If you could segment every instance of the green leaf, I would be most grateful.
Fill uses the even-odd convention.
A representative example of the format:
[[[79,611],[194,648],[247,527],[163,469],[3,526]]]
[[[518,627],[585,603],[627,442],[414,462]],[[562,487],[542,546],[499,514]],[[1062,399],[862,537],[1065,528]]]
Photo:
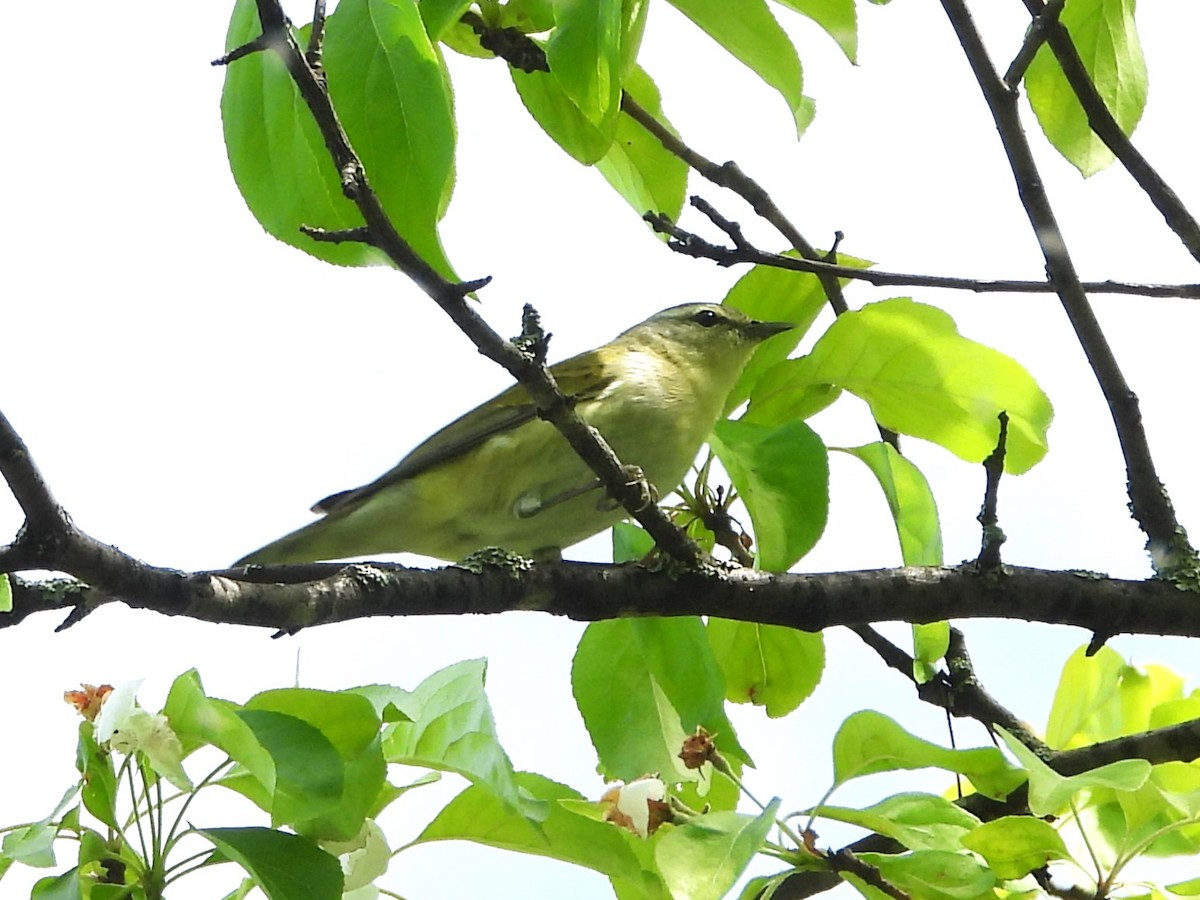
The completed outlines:
[[[1019,879],[1036,869],[1044,867],[1051,859],[1069,859],[1070,855],[1059,833],[1047,822],[1028,816],[1006,816],[980,825],[962,838],[963,846],[983,856],[997,877],[1001,879]]]
[[[494,793],[478,786],[469,786],[445,806],[416,839],[414,844],[443,840],[466,840],[510,851],[526,853],[555,859],[592,869],[630,887],[658,882],[658,889],[643,896],[667,897],[657,875],[647,870],[634,848],[645,840],[608,823],[570,811],[566,803],[583,801],[582,796],[570,788],[533,773],[518,773],[516,777],[522,792],[544,804],[548,812],[544,819],[535,823],[498,800]]]
[[[571,672],[573,693],[598,756],[600,771],[609,779],[631,781],[649,772],[659,772],[666,782],[696,780],[697,774],[684,768],[677,757],[685,737],[701,725],[713,736],[722,754],[748,760],[725,714],[722,677],[701,621],[693,617],[621,619],[590,623],[578,644]]]
[[[718,812],[700,816],[663,834],[655,848],[655,859],[672,896],[694,900],[717,900],[724,897],[763,845],[775,821],[780,802],[777,797],[757,818],[732,812]]]
[[[602,131],[607,130],[609,122],[618,115],[621,92],[621,64],[622,10],[621,0],[560,0],[555,6],[556,25],[546,45],[546,56],[551,72],[566,94],[589,122]]]
[[[525,34],[537,33],[549,31],[554,25],[554,0],[510,0],[499,8],[498,26],[502,28],[515,28]]]
[[[828,461],[826,448],[818,435],[802,421],[791,421],[773,427],[749,422],[729,419],[718,422],[709,442],[729,475],[751,517],[757,544],[757,567],[772,572],[786,571],[815,545],[825,527],[828,510]]]
[[[943,562],[942,538],[936,503],[927,480],[917,467],[887,442],[880,441],[854,448],[836,448],[861,460],[875,476],[884,493],[896,527],[903,564],[907,566],[941,566]],[[948,646],[949,630],[948,622],[913,624],[914,674],[919,683],[926,683],[936,676],[936,662],[944,656]]]
[[[994,799],[1004,798],[1025,780],[1025,773],[1011,766],[1000,751],[991,747],[963,750],[946,749],[910,734],[892,719],[878,712],[865,710],[853,714],[845,720],[835,736],[833,744],[834,779],[838,785],[855,778],[878,772],[936,767],[967,776],[979,792]]]
[[[456,772],[471,781],[491,789],[503,803],[517,809],[519,802],[513,768],[499,741],[492,712],[485,693],[486,660],[467,660],[449,666],[429,676],[409,696],[407,711],[413,720],[396,722],[385,728],[383,748],[386,761]]]
[[[0,613],[7,613],[12,611],[12,590],[8,575],[4,573],[0,573]]]
[[[115,808],[117,800],[118,788],[114,766],[111,754],[101,749],[94,739],[92,723],[86,723],[80,726],[76,757],[76,766],[81,775],[81,798],[86,809],[100,821],[114,829],[119,827]]]
[[[767,370],[788,357],[825,307],[827,299],[819,279],[814,274],[797,272],[766,265],[754,265],[735,283],[722,302],[762,321],[784,321],[793,323],[795,327],[760,344],[742,373],[726,401],[725,412],[729,413],[747,400],[753,387]],[[847,256],[839,256],[839,264],[868,269],[870,262]],[[775,420],[765,421],[761,424],[776,424],[794,417],[787,416]],[[787,251],[782,255],[796,257],[796,251]],[[843,284],[849,279],[840,279]]]
[[[68,871],[56,876],[44,878],[36,882],[31,891],[30,900],[82,900],[82,894],[78,869],[73,868]]]
[[[194,669],[183,673],[174,680],[162,712],[185,748],[185,755],[200,746],[210,744],[221,750],[238,763],[269,792],[273,792],[275,779],[274,764],[268,752],[260,743],[249,726],[237,714],[239,707],[230,702],[206,696],[198,674]]]
[[[264,827],[199,829],[199,833],[212,842],[222,854],[241,865],[252,876],[269,900],[342,900],[343,874],[338,860],[324,851],[309,838]]]
[[[429,40],[414,0],[342,0],[327,21],[323,58],[333,104],[367,172],[374,191],[399,232],[419,255],[448,279],[457,280],[435,229],[446,209],[454,183],[455,126],[450,82],[442,59]]]
[[[298,232],[302,223],[332,230],[355,228],[363,223],[352,203],[342,195],[337,176],[317,126],[302,101],[281,59],[273,52],[251,54],[227,66],[221,105],[225,141],[232,174],[251,212],[267,232],[282,241],[325,260],[344,265],[383,264],[384,254],[362,243],[317,243]],[[254,0],[236,0],[225,46],[238,47],[262,33]]]
[[[1056,772],[1003,728],[996,726],[1006,745],[1028,773],[1029,786],[1028,803],[1031,811],[1035,816],[1058,815],[1066,809],[1073,797],[1083,791],[1106,788],[1117,791],[1136,791],[1148,780],[1152,767],[1145,759],[1125,759],[1071,776],[1062,776]]]
[[[922,850],[899,856],[891,856],[875,853],[860,853],[859,859],[878,868],[884,879],[898,887],[910,896],[930,900],[994,900],[995,875],[968,855],[939,850]]]
[[[614,564],[640,560],[647,556],[655,547],[654,539],[645,530],[630,522],[619,522],[613,528],[612,532],[613,560]]]
[[[857,59],[857,18],[853,0],[774,0],[782,5],[796,11],[809,18],[823,28],[842,50],[850,62],[855,63]]]
[[[1072,0],[1062,11],[1060,21],[1066,27],[1092,81],[1111,115],[1126,136],[1132,134],[1144,111],[1148,90],[1148,76],[1134,20],[1135,0]],[[1063,74],[1049,46],[1043,44],[1028,69],[1024,79],[1030,103],[1046,136],[1059,152],[1086,177],[1106,168],[1115,157],[1090,128],[1085,112]]]
[[[895,523],[900,545],[902,562],[906,566],[943,566],[942,539],[936,503],[927,480],[919,469],[887,442],[880,441],[858,447],[837,449],[861,460],[875,476],[884,494]]]
[[[928,849],[955,850],[961,846],[961,837],[979,826],[979,819],[945,798],[931,794],[910,792],[895,795],[862,810],[842,807],[820,806],[813,810],[813,815],[859,826],[895,840],[909,850]]]
[[[454,277],[435,230],[453,183],[454,128],[449,84],[413,0],[345,0],[327,20],[323,59],[334,105],[382,205],[402,235],[421,256],[448,278]],[[271,235],[318,258],[346,266],[385,263],[384,254],[364,244],[316,242],[299,232],[301,224],[337,230],[361,227],[362,220],[353,204],[342,195],[340,177],[314,121],[276,52],[251,54],[228,65],[221,104],[226,146],[233,175],[251,212]],[[253,0],[237,0],[231,19],[226,46],[235,47],[257,37],[261,30]]]
[[[0,843],[0,854],[7,858],[32,867],[47,868],[56,865],[53,845],[57,835],[57,826],[49,822],[41,822],[14,829],[6,833]]]
[[[586,165],[592,165],[605,156],[613,142],[618,117],[614,116],[600,128],[590,122],[570,98],[552,73],[539,71],[525,72],[510,66],[510,75],[524,105],[533,118],[554,141],[573,158]]]
[[[623,115],[617,120],[614,138],[605,155],[596,162],[596,168],[637,213],[658,212],[672,219],[677,218],[682,208],[686,192],[689,168],[685,162],[666,150],[658,140],[631,118]],[[659,91],[648,75],[639,67],[634,67],[626,79],[625,88],[631,97],[669,130],[670,126],[662,111]]]
[[[736,58],[751,69],[768,85],[780,93],[788,105],[798,134],[802,134],[813,118],[814,104],[802,94],[803,79],[801,65],[791,40],[772,15],[765,0],[739,0],[736,15],[730,15],[728,0],[669,0],[672,4]]]
[[[1054,749],[1069,749],[1093,743],[1098,739],[1118,736],[1110,733],[1112,728],[1101,725],[1102,738],[1097,735],[1097,720],[1110,722],[1119,709],[1117,697],[1124,662],[1120,655],[1110,647],[1105,646],[1089,657],[1086,647],[1077,648],[1066,661],[1054,697],[1046,728],[1046,743]]]
[[[715,618],[709,618],[707,628],[709,641],[724,675],[726,699],[736,703],[751,703],[764,707],[769,717],[780,717],[793,711],[810,695],[820,681],[825,659],[823,635],[785,627]]]
[[[913,662],[914,676],[919,684],[924,684],[933,680],[937,674],[937,664],[945,655],[949,646],[950,629],[948,621],[942,621],[927,623],[918,623],[911,625],[913,640]]]
[[[262,747],[269,753],[274,766],[274,787],[269,808],[273,824],[290,824],[331,812],[340,800],[344,785],[345,765],[330,741],[316,727],[294,716],[268,710],[242,709],[236,715],[249,726]],[[237,786],[237,780],[229,780],[228,786]]]
[[[376,714],[383,723],[403,722],[412,722],[419,713],[419,708],[411,693],[396,686],[375,684],[346,689],[350,692],[364,697],[371,703]]]
[[[434,41],[439,40],[447,30],[459,20],[462,15],[472,4],[475,0],[418,0],[418,9],[430,39]]]
[[[750,879],[744,884],[741,892],[738,896],[738,900],[769,900],[776,896],[776,892],[783,883],[796,873],[797,869],[788,869],[769,876],[758,876]]]
[[[747,418],[754,421],[767,414],[755,406],[791,408],[817,390],[847,389],[867,401],[876,420],[885,427],[937,443],[969,462],[980,462],[993,452],[998,438],[998,414],[1005,410],[1009,418],[1005,471],[1018,474],[1028,470],[1047,453],[1046,431],[1052,417],[1051,405],[1030,374],[1018,363],[999,352],[961,336],[950,317],[941,310],[902,297],[870,304],[840,317],[817,342],[810,355],[778,364],[753,392]]]
[[[338,754],[344,776],[340,796],[333,810],[302,821],[291,822],[298,832],[321,839],[347,840],[356,836],[385,783],[386,765],[381,749],[380,736],[381,721],[368,699],[355,693],[292,688],[260,693],[247,702],[245,709],[274,711],[297,718],[316,728]]]

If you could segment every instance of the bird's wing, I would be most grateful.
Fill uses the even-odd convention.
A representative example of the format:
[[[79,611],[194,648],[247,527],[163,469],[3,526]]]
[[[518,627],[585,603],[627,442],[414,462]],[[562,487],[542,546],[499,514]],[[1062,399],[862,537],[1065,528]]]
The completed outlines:
[[[311,511],[327,514],[350,504],[355,504],[400,481],[414,477],[439,464],[469,451],[496,435],[519,427],[537,416],[536,408],[522,387],[514,385],[492,400],[458,418],[421,443],[393,468],[369,484],[330,495],[314,504]],[[578,357],[556,365],[552,369],[562,391],[573,402],[591,399],[599,395],[612,381],[613,377],[602,374],[598,366],[582,365]]]

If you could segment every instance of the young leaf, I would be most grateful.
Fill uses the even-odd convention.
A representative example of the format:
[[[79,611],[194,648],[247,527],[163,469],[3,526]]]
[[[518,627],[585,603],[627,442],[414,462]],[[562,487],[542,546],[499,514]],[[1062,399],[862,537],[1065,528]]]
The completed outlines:
[[[1047,451],[1046,434],[1052,415],[1050,403],[1029,373],[1011,358],[960,335],[950,317],[941,310],[902,297],[870,304],[840,317],[817,342],[810,355],[781,363],[753,391],[747,419],[760,422],[774,408],[790,409],[820,388],[849,390],[867,401],[876,420],[885,427],[937,443],[969,462],[980,462],[994,450],[998,436],[998,414],[1005,410],[1009,418],[1005,470],[1019,475],[1037,463]]]
[[[448,80],[412,0],[345,0],[327,19],[323,59],[335,108],[385,210],[415,250],[446,277],[455,277],[437,237],[436,224],[446,206],[453,181],[454,126]],[[359,227],[363,222],[354,205],[343,196],[340,179],[315,123],[277,53],[265,52],[249,55],[228,65],[221,106],[226,145],[232,173],[250,210],[266,230],[279,239],[321,259],[347,266],[384,263],[382,253],[361,243],[317,243],[299,231],[301,224],[337,230]],[[257,37],[261,30],[254,0],[236,0],[226,44],[233,48]]]
[[[751,703],[764,707],[769,717],[784,716],[798,707],[813,691],[820,680],[825,660],[823,634],[804,632],[792,628],[716,618],[709,618],[706,631],[714,654],[724,674],[726,699],[736,703]]]
[[[601,130],[618,113],[621,93],[621,72],[622,0],[569,0],[555,4],[556,25],[546,45],[546,56],[551,72],[566,94],[589,122]]]
[[[936,503],[928,483],[921,471],[889,443],[881,441],[855,448],[837,448],[863,461],[876,477],[883,491],[895,523],[900,545],[902,562],[907,566],[939,566],[943,564],[941,532]],[[922,685],[936,676],[936,662],[946,654],[949,638],[949,624],[944,621],[913,624],[914,675]]]
[[[424,843],[442,840],[467,840],[501,849],[538,855],[590,868],[632,888],[646,879],[656,879],[644,866],[635,850],[636,844],[645,844],[643,839],[603,821],[570,811],[566,803],[584,800],[582,796],[570,788],[534,773],[517,773],[517,781],[522,792],[545,805],[548,812],[544,819],[535,823],[499,801],[493,793],[478,786],[469,786],[445,806],[413,842]]]
[[[455,126],[451,90],[442,58],[430,42],[414,0],[341,0],[327,21],[323,57],[333,104],[366,170],[379,200],[399,231],[419,255],[452,281],[456,277],[441,245],[436,226],[448,204],[454,181]]]
[[[116,809],[118,789],[112,754],[101,750],[94,738],[94,730],[90,722],[80,726],[76,757],[76,766],[82,776],[81,798],[85,808],[100,821],[113,828],[118,828]]]
[[[780,4],[796,11],[809,18],[823,28],[838,45],[851,63],[857,62],[857,20],[854,0],[775,0]]]
[[[413,720],[397,722],[385,728],[383,749],[387,761],[457,772],[472,782],[486,786],[505,803],[516,808],[519,802],[512,764],[500,744],[491,710],[485,692],[486,660],[468,660],[448,666],[425,679],[411,694],[410,714]]]
[[[1029,809],[1036,816],[1059,815],[1067,808],[1070,800],[1082,791],[1106,788],[1118,791],[1134,791],[1140,788],[1150,776],[1152,765],[1145,759],[1125,759],[1071,776],[1062,776],[1056,772],[1003,728],[996,726],[1006,745],[1028,773],[1029,787]]]
[[[294,716],[268,710],[241,709],[236,715],[248,725],[262,747],[270,754],[274,769],[274,785],[269,808],[273,824],[291,824],[299,820],[313,818],[332,811],[340,800],[344,786],[345,766],[331,742],[314,726]],[[239,788],[238,781],[230,781],[229,786]],[[247,793],[251,798],[257,801],[255,793]]]
[[[383,787],[386,775],[386,766],[380,746],[380,720],[368,699],[355,693],[292,688],[261,693],[250,699],[244,708],[248,710],[268,710],[299,718],[320,731],[340,757],[344,777],[339,801],[334,808],[319,818],[309,817],[292,823],[298,832],[322,839],[347,840],[358,834],[365,819]]]
[[[546,32],[552,29],[555,23],[554,8],[555,0],[511,0],[499,7],[498,28],[515,28],[525,34]]]
[[[761,848],[774,824],[780,803],[777,797],[757,818],[732,812],[719,812],[701,816],[662,835],[656,846],[655,859],[672,896],[692,900],[719,900],[724,897],[754,856]]]
[[[0,572],[0,613],[12,612],[12,594],[11,585],[7,574]]]
[[[37,881],[31,891],[30,900],[82,900],[79,869],[75,867],[61,874],[44,878]]]
[[[737,15],[730,15],[728,0],[669,0],[672,4],[736,58],[751,69],[768,85],[778,91],[787,103],[798,133],[802,134],[812,120],[814,112],[813,102],[802,94],[802,68],[795,49],[789,37],[772,15],[765,0],[738,0]]]
[[[853,714],[844,721],[833,740],[834,784],[841,784],[854,778],[879,772],[934,767],[966,775],[979,792],[995,799],[1002,799],[1025,780],[1025,773],[1011,766],[1000,751],[991,747],[965,750],[946,749],[910,734],[889,717],[875,711],[865,710]]]
[[[858,854],[861,860],[879,869],[885,881],[895,885],[910,896],[930,900],[994,900],[995,875],[969,855],[939,850],[922,850],[899,856],[892,856],[876,853]]]
[[[1090,77],[1104,103],[1124,134],[1131,135],[1144,111],[1148,90],[1148,76],[1134,20],[1135,0],[1072,0],[1063,9],[1059,20],[1067,29]],[[1027,95],[1044,133],[1057,150],[1087,178],[1108,166],[1115,157],[1088,125],[1087,116],[1048,45],[1043,44],[1026,72],[1025,81]]]
[[[658,212],[672,219],[677,218],[682,208],[686,192],[689,168],[681,159],[665,150],[660,142],[630,117],[622,115],[618,119],[614,138],[604,156],[596,162],[596,168],[639,215],[649,212]],[[636,102],[666,127],[670,127],[662,111],[659,91],[648,75],[639,67],[634,67],[626,78],[625,89]]]
[[[1110,647],[1105,646],[1089,657],[1085,647],[1077,648],[1064,664],[1047,723],[1046,740],[1049,746],[1056,749],[1068,749],[1089,744],[1099,740],[1117,736],[1110,728],[1100,724],[1099,735],[1096,727],[1099,722],[1110,723],[1118,712],[1117,694],[1124,662],[1119,654]]]
[[[1051,859],[1069,859],[1070,855],[1060,835],[1048,822],[1028,816],[1006,816],[980,825],[962,838],[963,846],[983,856],[999,879],[1019,879],[1036,869],[1043,868]]]
[[[40,822],[7,831],[0,842],[0,852],[5,858],[20,862],[31,867],[47,868],[55,865],[56,861],[53,845],[57,837],[57,827],[51,822]]]
[[[212,842],[222,854],[240,864],[255,880],[269,900],[341,900],[343,885],[342,869],[337,859],[324,851],[314,841],[302,836],[259,827],[201,829],[199,833]]]
[[[193,669],[183,673],[175,679],[169,692],[163,711],[187,754],[203,744],[212,744],[242,766],[266,793],[253,799],[269,810],[269,798],[275,789],[275,767],[271,756],[258,740],[250,726],[238,716],[236,704],[206,696],[197,672]],[[241,792],[250,796],[245,788],[238,787]]]
[[[751,517],[758,546],[756,565],[767,572],[784,572],[816,544],[825,527],[828,510],[828,461],[826,448],[819,437],[803,421],[792,421],[773,427],[744,421],[727,419],[717,423],[710,440],[711,446],[728,473]]]
[[[851,808],[820,806],[811,811],[816,816],[856,825],[895,840],[910,850],[926,849],[957,850],[961,845],[961,837],[979,826],[979,818],[944,798],[931,794],[911,792],[895,795],[861,810]]]
[[[598,126],[590,121],[567,94],[553,73],[540,71],[526,72],[510,66],[510,73],[514,86],[527,110],[543,130],[573,158],[586,165],[594,164],[607,153],[613,141],[618,118],[615,114]]]
[[[917,467],[887,442],[880,441],[854,448],[835,448],[861,460],[875,476],[884,494],[896,526],[903,564],[907,566],[941,566],[943,562],[941,533],[936,503],[927,480]]]
[[[457,22],[462,15],[472,4],[474,0],[418,0],[417,7],[425,26],[427,33],[432,41],[438,41],[447,29]]]
[[[714,736],[722,753],[747,759],[724,712],[724,689],[720,669],[712,653],[702,623],[693,617],[615,619],[590,624],[580,641],[572,665],[571,680],[574,695],[598,756],[600,770],[606,777],[630,782],[648,772],[659,772],[666,782],[694,780],[697,774],[684,768],[677,757],[685,736],[701,725]]]

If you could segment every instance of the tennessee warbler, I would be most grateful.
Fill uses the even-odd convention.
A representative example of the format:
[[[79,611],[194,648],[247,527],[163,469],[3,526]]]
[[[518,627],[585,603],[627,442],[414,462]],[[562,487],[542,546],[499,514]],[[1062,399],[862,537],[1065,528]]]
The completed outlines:
[[[592,472],[551,424],[540,419],[525,390],[517,384],[456,420],[419,445],[388,472],[367,485],[329,496],[312,507],[323,517],[243,557],[235,565],[316,561],[403,551],[454,561],[491,545],[528,555],[551,553],[610,527],[627,514],[604,497]],[[551,366],[552,374],[583,420],[599,430],[624,464],[639,466],[648,481],[666,493],[680,482],[721,413],[727,395],[758,343],[793,326],[753,320],[730,306],[696,303],[666,308],[602,346]]]

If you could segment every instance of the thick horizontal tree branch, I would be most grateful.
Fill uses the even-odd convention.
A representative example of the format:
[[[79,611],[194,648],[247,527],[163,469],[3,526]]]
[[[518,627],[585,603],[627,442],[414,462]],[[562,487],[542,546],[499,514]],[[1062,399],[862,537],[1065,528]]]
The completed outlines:
[[[521,570],[496,567],[478,573],[456,567],[425,571],[387,563],[277,566],[189,573],[149,566],[75,530],[56,559],[40,554],[30,556],[27,567],[65,571],[90,586],[64,599],[61,583],[45,589],[36,582],[14,579],[14,604],[17,615],[74,605],[88,609],[110,602],[208,621],[290,630],[366,617],[484,614],[526,610],[590,621],[632,616],[714,616],[816,631],[835,625],[857,625],[882,621],[928,622],[951,618],[1000,618],[1076,626],[1093,632],[1200,636],[1200,609],[1194,595],[1158,580],[1130,581],[1089,574],[1009,567],[1001,574],[978,575],[973,568],[909,568],[814,574],[768,574],[745,569],[671,577],[633,565],[543,563]]]

